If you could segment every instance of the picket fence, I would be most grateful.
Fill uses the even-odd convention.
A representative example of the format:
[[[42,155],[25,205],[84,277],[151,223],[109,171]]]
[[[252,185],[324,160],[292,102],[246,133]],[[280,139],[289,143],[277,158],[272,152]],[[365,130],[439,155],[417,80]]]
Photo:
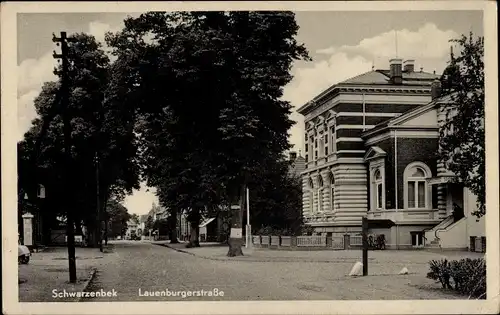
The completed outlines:
[[[355,236],[346,235],[326,236],[271,236],[265,235],[267,236],[253,236],[252,239],[254,246],[259,247],[282,248],[301,248],[305,249],[310,248],[339,249],[346,249],[358,246]],[[350,243],[350,238],[354,238],[355,244]]]

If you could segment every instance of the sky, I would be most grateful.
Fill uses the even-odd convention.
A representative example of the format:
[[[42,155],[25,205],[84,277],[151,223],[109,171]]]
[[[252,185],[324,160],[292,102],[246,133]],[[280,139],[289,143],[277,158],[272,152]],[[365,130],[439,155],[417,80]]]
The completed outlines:
[[[296,12],[296,19],[300,28],[296,38],[298,42],[304,44],[313,60],[309,62],[300,61],[295,63],[292,70],[293,80],[285,87],[283,98],[291,102],[294,108],[291,118],[298,123],[290,130],[290,141],[298,152],[303,146],[303,118],[295,110],[333,84],[371,70],[373,65],[376,69],[387,69],[389,59],[395,57],[415,60],[415,68],[430,72],[435,71],[440,74],[446,66],[450,51],[449,40],[471,31],[476,35],[483,36],[483,20],[482,11],[400,11],[358,12],[321,11],[323,12]],[[22,139],[25,132],[30,128],[32,119],[37,116],[32,103],[40,91],[43,83],[55,79],[52,71],[55,65],[52,53],[56,47],[52,40],[52,34],[65,30],[69,34],[76,32],[85,32],[94,35],[98,41],[103,41],[106,31],[117,32],[123,27],[123,19],[127,16],[137,16],[139,13],[30,13],[18,15],[17,25],[18,55],[18,140]],[[144,214],[150,210],[153,202],[158,202],[153,189],[144,186],[126,198],[124,204],[131,213]]]

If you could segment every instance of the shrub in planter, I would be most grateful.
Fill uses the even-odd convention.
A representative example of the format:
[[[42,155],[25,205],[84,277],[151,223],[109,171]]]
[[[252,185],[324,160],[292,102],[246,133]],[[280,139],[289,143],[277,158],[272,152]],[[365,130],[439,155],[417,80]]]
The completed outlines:
[[[441,260],[432,260],[429,262],[430,270],[427,274],[427,278],[440,282],[443,288],[452,288],[450,284],[451,270],[450,265],[447,259],[443,259]]]

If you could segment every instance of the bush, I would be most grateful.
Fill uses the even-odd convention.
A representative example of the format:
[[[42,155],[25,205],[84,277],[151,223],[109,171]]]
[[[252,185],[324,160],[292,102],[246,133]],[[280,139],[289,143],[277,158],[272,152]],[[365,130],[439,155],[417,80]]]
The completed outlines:
[[[458,292],[469,296],[469,298],[485,298],[486,294],[486,263],[484,259],[472,259],[468,258],[449,262],[445,259],[439,261],[433,260],[429,262],[430,267],[430,271],[427,275],[427,278],[439,281],[442,285],[443,288],[453,289]]]
[[[258,230],[256,234],[254,235],[271,236],[290,236],[294,235],[292,230],[288,228],[284,228],[282,229],[269,226],[267,226]]]
[[[451,288],[450,281],[450,276],[451,270],[450,265],[447,259],[436,261],[438,260],[432,260],[429,262],[430,266],[430,272],[428,272],[427,277],[431,279],[436,280],[441,283],[442,287],[445,288]]]

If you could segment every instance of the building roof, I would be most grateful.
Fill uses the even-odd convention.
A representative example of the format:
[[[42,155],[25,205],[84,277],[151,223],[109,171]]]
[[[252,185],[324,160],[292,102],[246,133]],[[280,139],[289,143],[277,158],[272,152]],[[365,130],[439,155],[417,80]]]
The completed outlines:
[[[372,70],[341,82],[336,85],[348,85],[352,84],[371,85],[394,85],[390,80],[390,70]],[[403,71],[402,74],[403,80],[402,85],[430,85],[434,79],[440,78],[436,74],[425,72],[407,72]]]
[[[333,85],[316,96],[311,100],[314,102],[322,98],[338,87],[343,87],[364,85],[375,86],[426,86],[430,86],[435,79],[439,79],[440,76],[434,73],[430,73],[421,71],[414,71],[410,72],[406,71],[402,71],[402,84],[394,85],[390,79],[390,70],[375,70],[369,71],[343,81]],[[297,111],[300,112],[309,107],[311,102],[309,102],[300,107]]]
[[[362,133],[362,137],[368,137],[387,127],[392,125],[396,125],[401,122],[405,121],[409,118],[434,107],[439,104],[448,103],[452,101],[453,94],[447,94],[435,99],[428,103],[417,107],[410,110],[406,112],[391,119],[389,119]]]

